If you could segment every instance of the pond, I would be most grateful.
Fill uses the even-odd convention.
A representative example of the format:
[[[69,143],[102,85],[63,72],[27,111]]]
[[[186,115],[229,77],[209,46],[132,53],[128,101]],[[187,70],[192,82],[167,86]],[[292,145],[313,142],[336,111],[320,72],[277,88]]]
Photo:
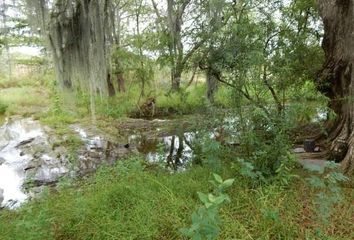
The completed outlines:
[[[193,156],[193,152],[190,146],[194,134],[188,132],[175,135],[168,135],[166,131],[161,135],[152,135],[144,130],[127,135],[124,140],[113,139],[86,129],[80,126],[73,125],[72,130],[83,143],[73,153],[61,144],[59,144],[67,140],[68,136],[57,136],[54,131],[47,127],[42,126],[38,121],[27,118],[8,120],[0,128],[0,205],[15,209],[28,199],[34,198],[43,190],[44,186],[53,186],[63,177],[79,177],[95,171],[101,164],[113,164],[118,160],[132,153],[138,153],[143,154],[148,162],[163,164],[172,171],[183,171]]]
[[[113,137],[108,134],[78,125],[71,125],[72,131],[82,143],[74,151],[63,144],[70,139],[67,135],[59,136],[51,129],[30,118],[20,119],[7,119],[0,129],[0,205],[12,208],[16,208],[29,199],[36,198],[45,186],[54,186],[63,177],[69,177],[73,178],[80,177],[93,172],[103,164],[114,164],[117,160],[122,159],[133,153],[141,153],[149,163],[159,163],[172,172],[184,171],[190,165],[195,154],[193,150],[194,142],[198,137],[198,132],[187,125],[196,120],[189,120],[188,124],[180,120],[151,120],[128,119],[124,125],[118,127],[124,137]],[[227,117],[222,121],[220,129],[212,128],[206,131],[210,139],[218,139],[224,129],[231,134],[231,138],[226,139],[226,144],[237,145],[238,132],[233,127],[238,123],[236,118]],[[325,113],[319,111],[317,120],[325,118]]]

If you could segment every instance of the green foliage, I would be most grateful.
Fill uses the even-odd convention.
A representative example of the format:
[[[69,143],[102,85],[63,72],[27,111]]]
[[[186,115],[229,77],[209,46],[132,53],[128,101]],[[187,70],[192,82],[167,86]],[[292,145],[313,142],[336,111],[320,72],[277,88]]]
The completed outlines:
[[[185,172],[171,174],[164,171],[149,171],[144,168],[146,164],[141,157],[133,156],[127,159],[121,160],[114,166],[102,166],[96,173],[81,180],[73,182],[69,179],[62,179],[58,191],[49,191],[40,198],[30,202],[15,211],[2,210],[0,216],[0,225],[1,239],[7,240],[28,239],[38,240],[65,239],[90,239],[94,240],[123,239],[181,239],[180,229],[191,224],[190,217],[194,212],[199,216],[197,210],[201,202],[196,192],[211,193],[216,197],[220,196],[216,187],[212,193],[208,182],[211,169],[207,167],[195,167]],[[300,181],[294,183],[285,188],[279,187],[277,183],[268,185],[260,185],[250,190],[244,178],[237,175],[233,187],[228,189],[228,194],[233,204],[222,204],[217,213],[222,222],[219,226],[219,239],[242,239],[246,237],[250,239],[314,239],[318,238],[312,226],[304,225],[303,219],[311,216],[301,214],[305,206],[313,206],[308,197],[315,193]],[[342,192],[347,197],[340,209],[340,216],[328,219],[335,230],[331,227],[327,235],[333,239],[350,239],[350,234],[353,230],[353,226],[341,223],[351,221],[353,215],[352,200],[353,190],[349,188]],[[224,165],[222,170],[223,176],[233,176],[234,172],[229,165]],[[217,187],[221,185],[219,177],[212,176]]]
[[[308,182],[317,192],[315,200],[316,210],[317,215],[319,222],[320,220],[321,225],[328,226],[330,217],[334,212],[333,210],[335,205],[343,201],[343,197],[342,190],[340,184],[349,180],[349,178],[345,176],[340,172],[338,171],[339,165],[334,162],[327,162],[324,170],[320,170],[318,175],[313,175],[307,179]],[[307,168],[312,171],[318,171],[318,169],[308,166]]]
[[[0,101],[0,115],[4,114],[6,111],[8,107],[9,106],[4,103]]]
[[[260,172],[265,177],[270,177],[276,175],[279,168],[283,165],[289,166],[293,165],[294,160],[290,152],[290,148],[291,144],[289,139],[288,130],[289,128],[283,118],[276,113],[272,115],[268,115],[263,111],[256,108],[253,112],[246,110],[241,113],[243,120],[239,121],[239,141],[241,144],[242,158],[251,163],[254,167],[256,172]]]
[[[221,86],[220,86],[217,91],[215,95],[215,104],[220,106],[223,107],[229,108],[234,107],[234,102],[232,101],[233,95],[232,97],[233,91],[233,89],[229,87]]]
[[[198,66],[216,73],[220,79],[229,84],[220,85],[215,97],[215,105],[234,113],[227,125],[223,119],[214,124],[209,124],[209,115],[201,121],[196,138],[192,144],[196,164],[184,173],[168,174],[164,171],[146,171],[151,167],[138,156],[118,161],[115,166],[103,166],[96,174],[78,182],[64,178],[59,184],[59,191],[46,191],[42,198],[28,203],[16,211],[3,210],[0,216],[0,238],[9,239],[175,239],[181,238],[179,229],[188,224],[188,217],[192,215],[191,227],[182,229],[183,236],[195,239],[313,239],[318,236],[311,226],[304,226],[304,206],[316,207],[318,220],[309,224],[327,226],[331,224],[340,229],[326,234],[336,238],[348,239],[352,226],[343,226],[342,222],[349,222],[353,217],[352,199],[346,200],[344,191],[339,186],[348,179],[334,169],[334,165],[328,165],[329,171],[308,178],[312,190],[300,183],[293,169],[295,160],[291,152],[292,140],[288,135],[293,126],[314,121],[319,110],[327,110],[328,99],[321,95],[313,82],[324,58],[320,45],[322,30],[313,0],[283,1],[213,1],[201,2],[185,1],[188,5],[178,10],[183,2],[175,1],[174,11],[181,11],[179,24],[187,20],[193,24],[177,26],[175,30],[169,28],[167,11],[160,11],[162,18],[154,15],[165,6],[159,3],[156,10],[143,1],[112,1],[112,9],[120,10],[115,17],[118,31],[111,34],[117,45],[112,46],[109,69],[115,82],[116,74],[123,74],[126,81],[126,91],[110,98],[93,97],[97,116],[117,118],[131,116],[148,97],[155,97],[158,117],[165,117],[171,114],[188,114],[208,111],[215,115],[223,112],[207,104],[205,79],[198,78],[194,84],[177,92],[170,93],[170,69],[166,65],[184,71]],[[79,138],[70,134],[69,125],[87,117],[91,114],[90,104],[91,96],[86,92],[63,92],[55,85],[52,72],[43,72],[44,58],[15,59],[13,63],[41,68],[40,72],[22,78],[0,79],[0,114],[30,114],[35,111],[42,122],[68,137],[65,141],[54,143],[68,148],[69,160],[74,167],[77,163],[77,149],[83,144]],[[219,172],[224,176],[234,176],[238,184],[224,193],[233,183],[234,179],[223,180],[219,175],[213,174],[214,189],[211,193],[207,184],[210,171]],[[17,33],[0,38],[0,48],[9,43],[15,45],[24,40]],[[330,217],[339,202],[345,204],[346,211],[336,219]],[[130,25],[140,13],[141,33]],[[16,25],[11,32],[27,28],[27,23],[16,20]],[[211,132],[217,127],[221,129],[220,139],[210,139]],[[164,156],[165,150],[161,144],[158,148],[159,156]],[[307,203],[311,194],[317,194],[314,202]],[[60,60],[77,71],[81,66],[74,67],[66,61]],[[105,83],[106,79],[101,77],[95,81]],[[234,204],[225,204],[232,198]],[[194,195],[190,192],[198,192],[198,198]],[[34,182],[28,181],[27,186],[31,186]],[[102,50],[109,46],[98,46]],[[190,77],[182,76],[183,81]]]
[[[256,171],[252,163],[240,158],[237,158],[235,163],[232,164],[232,169],[236,170],[238,173],[247,178],[249,178],[253,181],[257,181],[260,177],[262,180],[262,173],[258,171]]]
[[[76,135],[69,135],[64,141],[62,146],[65,146],[68,150],[68,159],[72,168],[74,169],[78,164],[79,162],[77,150],[81,147],[82,147],[84,143],[83,142],[81,138]]]
[[[158,161],[158,165],[163,169],[165,169],[166,162],[165,164],[166,157],[165,155],[166,149],[165,144],[161,142],[157,145],[157,149],[156,153],[158,157],[157,159]]]
[[[39,67],[44,65],[48,62],[47,61],[45,58],[36,56],[37,57],[23,58],[15,58],[13,63],[23,65],[30,66],[34,67],[35,66]]]
[[[39,114],[38,116],[41,122],[53,128],[58,132],[56,133],[62,134],[68,132],[68,125],[74,123],[77,119],[77,114],[69,111],[64,103],[64,93],[59,92],[58,87],[55,81],[51,83],[51,93],[50,95],[51,105],[48,111]]]
[[[167,95],[158,95],[156,103],[159,110],[163,112],[169,112],[181,114],[187,114],[200,111],[205,110],[206,105],[205,104],[205,85],[201,85],[196,87],[193,86],[186,90],[181,90],[175,93],[171,93]]]
[[[327,119],[318,119],[319,110],[327,114],[329,120],[336,118],[332,110],[328,108],[328,103],[329,99],[323,95],[318,92],[315,85],[312,81],[306,81],[302,86],[290,88],[288,91],[289,100],[289,104],[285,110],[285,117],[289,125],[297,126],[314,122],[320,122]]]
[[[220,142],[217,141],[206,136],[202,141],[201,144],[201,152],[200,154],[203,160],[203,163],[208,165],[210,167],[216,171],[220,170],[221,166],[221,159],[222,151]]]
[[[117,118],[123,117],[128,115],[132,112],[137,109],[140,92],[139,86],[135,83],[132,87],[127,90],[127,92],[121,93],[117,93],[116,96],[107,99],[103,99],[96,98],[96,112],[101,115],[110,117]],[[86,97],[87,101],[86,106],[89,106],[89,96]]]
[[[59,93],[56,87],[54,87],[53,91],[52,100],[53,104],[52,109],[53,114],[59,114],[63,112],[61,105],[61,101]]]
[[[211,132],[209,131],[212,119],[209,115],[209,118],[204,118],[204,120],[200,122],[196,122],[194,127],[198,129],[190,143],[192,147],[194,155],[192,160],[193,164],[200,165],[208,166],[210,168],[215,172],[219,172],[223,165],[223,161],[227,155],[227,151],[228,149],[223,146],[221,142],[211,136]]]
[[[151,174],[143,171],[142,159],[138,157],[131,157],[130,159],[122,160],[114,167],[110,166],[104,166],[91,178],[67,187],[63,187],[61,191],[54,195],[46,195],[36,202],[31,203],[21,209],[18,214],[6,212],[0,216],[0,229],[3,239],[74,239],[149,239],[178,238],[178,228],[182,227],[189,214],[189,208],[185,208],[187,201],[193,207],[197,202],[191,198],[190,191],[204,190],[203,181],[207,181],[208,171],[200,169],[187,173],[172,176],[168,174],[159,172]],[[17,219],[16,221],[5,225],[5,218]],[[188,185],[182,184],[186,179],[191,179]],[[56,229],[51,228],[55,223]],[[36,229],[36,231],[29,231],[29,229]]]
[[[188,237],[194,240],[204,240],[202,239],[212,240],[217,238],[220,232],[220,227],[221,221],[219,215],[219,210],[224,203],[228,203],[231,201],[229,195],[225,193],[225,190],[233,185],[234,179],[228,179],[224,181],[220,176],[214,173],[213,175],[214,179],[210,182],[215,186],[214,193],[205,194],[198,191],[199,200],[203,203],[203,206],[198,208],[198,210],[192,214],[192,224],[190,228],[183,228],[180,230],[183,235]]]

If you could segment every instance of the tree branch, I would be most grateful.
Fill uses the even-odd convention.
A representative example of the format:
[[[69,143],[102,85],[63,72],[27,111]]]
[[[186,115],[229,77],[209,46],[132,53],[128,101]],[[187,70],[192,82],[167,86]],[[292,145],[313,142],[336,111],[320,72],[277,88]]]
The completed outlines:
[[[220,82],[225,84],[233,88],[246,98],[248,100],[254,104],[259,108],[263,110],[265,114],[269,117],[271,116],[268,110],[261,104],[253,99],[248,93],[244,91],[240,88],[237,86],[230,83],[226,81],[221,78],[220,74],[216,74],[216,79]]]

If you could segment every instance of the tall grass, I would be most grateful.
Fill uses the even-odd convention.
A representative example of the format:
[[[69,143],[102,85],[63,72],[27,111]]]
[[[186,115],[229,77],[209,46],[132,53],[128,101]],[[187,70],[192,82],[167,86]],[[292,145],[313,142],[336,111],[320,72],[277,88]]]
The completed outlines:
[[[8,106],[7,111],[9,115],[28,115],[45,110],[50,103],[49,98],[49,93],[48,86],[50,82],[54,80],[53,72],[49,71],[48,72],[38,71],[39,72],[34,72],[25,76],[14,77],[10,79],[6,78],[0,78],[0,100],[3,104]]]
[[[34,239],[38,240],[67,239],[183,239],[179,232],[179,228],[190,225],[190,216],[197,208],[199,203],[197,192],[208,192],[214,187],[207,182],[210,178],[210,170],[206,167],[196,167],[187,172],[172,174],[154,170],[144,170],[140,160],[135,157],[118,163],[115,167],[103,167],[93,176],[83,182],[71,186],[66,180],[61,182],[59,191],[52,191],[48,189],[42,198],[30,203],[15,211],[2,211],[0,217],[0,238],[5,240],[12,239],[20,240]],[[299,180],[287,188],[283,188],[274,184],[250,188],[241,176],[236,176],[235,184],[229,192],[231,203],[221,209],[222,229],[220,239],[316,239],[316,221],[313,213],[315,210],[311,198],[315,193]],[[338,211],[331,219],[331,224],[326,233],[329,239],[351,239],[351,235],[354,229],[350,223],[354,209],[351,203],[353,191],[349,190],[347,194],[346,202],[336,207]],[[222,176],[229,177],[235,175],[228,166],[222,170]]]
[[[206,86],[203,84],[196,86],[192,86],[186,90],[182,90],[176,93],[165,94],[161,93],[161,94],[157,96],[157,107],[160,111],[168,113],[169,112],[181,114],[188,114],[200,111],[205,110],[206,106]]]
[[[1,101],[0,102],[0,115],[4,114],[6,111],[8,107],[8,105],[7,105]]]

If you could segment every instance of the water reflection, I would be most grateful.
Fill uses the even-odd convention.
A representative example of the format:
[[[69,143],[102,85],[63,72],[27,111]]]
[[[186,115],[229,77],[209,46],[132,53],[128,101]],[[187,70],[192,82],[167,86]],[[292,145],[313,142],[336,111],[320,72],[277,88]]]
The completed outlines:
[[[152,163],[156,163],[165,164],[167,168],[175,171],[180,170],[184,170],[185,168],[190,162],[193,157],[193,151],[191,147],[191,142],[193,138],[194,133],[179,133],[179,134],[170,136],[151,138],[143,135],[139,136],[130,137],[130,141],[137,145],[137,150],[141,153],[145,155],[148,162]]]
[[[10,202],[13,206],[17,206],[26,200],[27,196],[22,189],[23,184],[26,176],[25,171],[26,166],[31,160],[30,156],[24,154],[17,148],[21,143],[29,141],[39,136],[43,135],[39,124],[29,119],[21,119],[23,120],[11,121],[7,121],[4,125],[0,127],[0,188],[2,191],[3,205],[9,205]]]

